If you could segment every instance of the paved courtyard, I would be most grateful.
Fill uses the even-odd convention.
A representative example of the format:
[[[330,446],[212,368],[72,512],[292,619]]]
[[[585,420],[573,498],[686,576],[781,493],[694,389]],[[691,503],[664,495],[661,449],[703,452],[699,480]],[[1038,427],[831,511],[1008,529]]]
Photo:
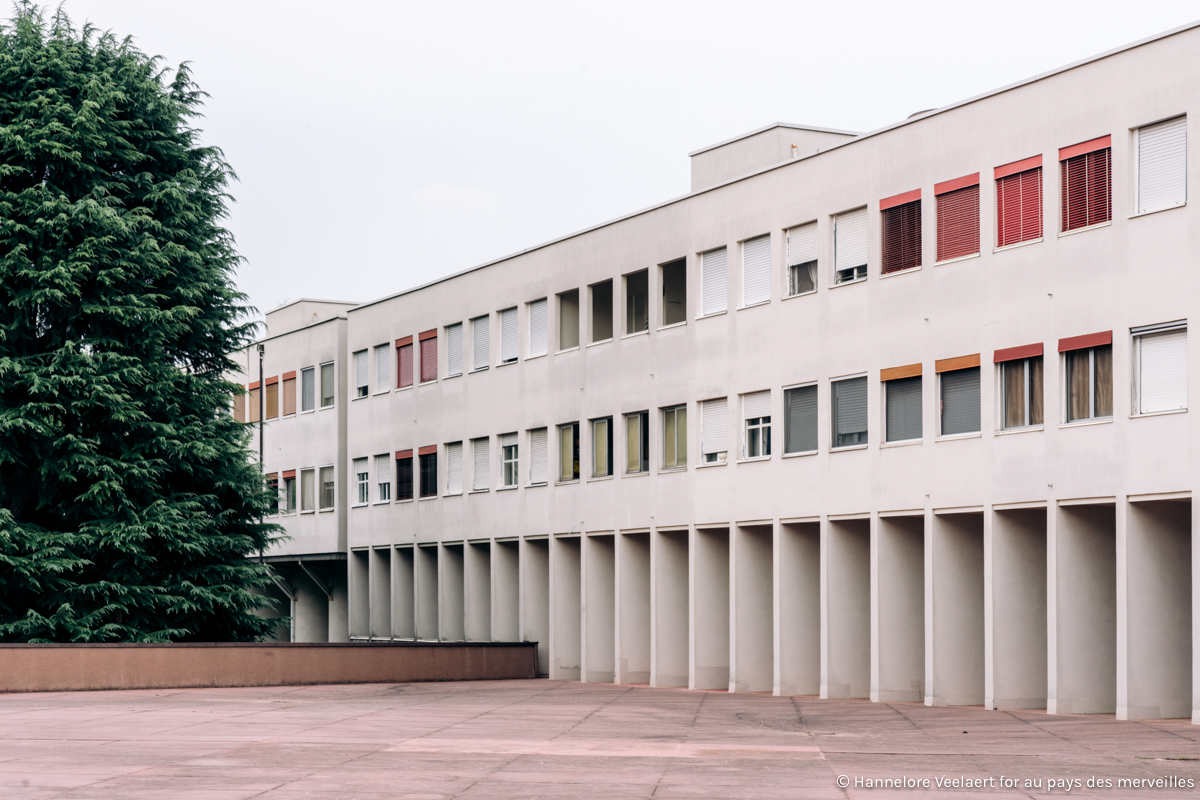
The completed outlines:
[[[422,684],[21,694],[0,695],[0,800],[35,798],[158,798],[220,800],[227,798],[604,798],[654,798],[1037,797],[1068,794],[1048,781],[1079,781],[1069,796],[1180,798],[1200,793],[1200,730],[1183,721],[1122,723],[1110,717],[1050,716],[1036,712],[987,712],[977,708],[933,709],[914,704],[878,704],[536,680]],[[901,790],[868,788],[866,780],[905,778],[930,781],[932,786]],[[1161,779],[1196,789],[1120,787],[1119,780]],[[985,779],[983,787],[939,789],[935,779],[961,780]],[[1112,788],[1088,789],[1089,778],[1112,781]],[[1000,777],[1019,780],[1018,786],[1001,788]],[[1025,780],[1040,780],[1043,788],[1025,788]]]

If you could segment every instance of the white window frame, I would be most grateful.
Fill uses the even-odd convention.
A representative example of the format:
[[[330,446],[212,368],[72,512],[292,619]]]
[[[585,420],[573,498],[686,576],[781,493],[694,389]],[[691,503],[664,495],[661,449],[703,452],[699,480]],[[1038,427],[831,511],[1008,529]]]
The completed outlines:
[[[352,466],[355,486],[355,501],[351,507],[360,507],[368,505],[370,501],[370,461],[369,457],[354,458]]]
[[[1131,214],[1135,216],[1139,216],[1186,206],[1188,190],[1187,173],[1187,113],[1169,116],[1159,120],[1141,125],[1134,129],[1133,166],[1133,206]],[[1181,118],[1183,119],[1185,141],[1184,148],[1184,200],[1170,205],[1163,205],[1142,209],[1140,164],[1141,160],[1141,142],[1142,130],[1159,124],[1173,121]]]
[[[1033,358],[1042,358],[1043,407],[1042,412],[1044,422],[1005,427],[1006,390],[1004,365],[1012,362],[1007,361],[995,364],[996,370],[995,376],[996,388],[996,431],[1019,431],[1044,429],[1045,423],[1045,389],[1046,359],[1044,354],[1040,356],[1030,356],[1012,360],[1021,362],[1023,366],[1024,396],[1023,419],[1029,421],[1031,414],[1032,388],[1030,378],[1030,363]]]
[[[519,433],[510,433],[500,436],[501,462],[501,488],[508,489],[519,487]],[[506,444],[505,439],[511,436],[511,444]]]
[[[1187,319],[1154,325],[1131,328],[1132,346],[1132,389],[1131,416],[1150,416],[1173,413],[1178,413],[1188,410],[1190,397],[1186,399],[1184,405],[1180,408],[1142,411],[1142,341],[1144,337],[1160,334],[1180,332],[1187,333]],[[1185,374],[1185,390],[1187,386],[1187,378]]]
[[[318,409],[320,400],[319,372],[317,366],[310,366],[300,369],[300,414],[313,413]],[[312,408],[304,409],[304,377],[306,374],[311,375],[313,387],[313,403]]]
[[[375,473],[375,505],[391,503],[392,494],[391,490],[392,486],[390,456],[386,454],[378,454],[373,457],[373,466]],[[381,462],[383,466],[383,476],[386,480],[381,480],[380,467]]]
[[[771,414],[757,417],[748,417],[745,408],[745,402],[748,396],[761,392],[743,393],[739,398],[741,407],[742,432],[741,452],[743,461],[753,461],[770,459],[772,454],[771,443],[771,429],[772,423]],[[752,456],[750,452],[751,431],[757,431],[759,435],[759,446],[766,451]],[[769,402],[773,400],[768,389],[767,391]],[[759,420],[753,425],[750,420]],[[768,411],[772,410],[769,405]]]
[[[333,464],[327,464],[316,467],[317,477],[316,481],[317,499],[317,510],[320,512],[333,512],[336,508],[337,474]],[[329,506],[323,505],[324,495],[324,488],[321,476],[325,470],[329,470],[332,476],[330,483],[333,488],[333,500]]]
[[[301,514],[314,514],[318,510],[319,504],[319,494],[320,488],[318,482],[318,474],[316,466],[315,467],[303,468],[299,470],[300,481],[299,494],[299,509]],[[303,484],[303,479],[306,474],[312,476],[312,485],[313,487],[311,508],[304,508]]]
[[[352,353],[352,366],[355,372],[354,379],[355,394],[354,399],[361,399],[369,396],[370,392],[370,364],[371,348],[365,348]],[[358,363],[360,355],[366,365],[366,379],[364,383],[358,384]]]
[[[327,361],[318,365],[316,396],[317,410],[323,410],[336,407],[337,383],[337,375],[334,361]],[[333,394],[331,398],[331,402],[327,405],[324,404],[322,376],[323,371],[326,366],[330,367],[330,371],[333,377]]]

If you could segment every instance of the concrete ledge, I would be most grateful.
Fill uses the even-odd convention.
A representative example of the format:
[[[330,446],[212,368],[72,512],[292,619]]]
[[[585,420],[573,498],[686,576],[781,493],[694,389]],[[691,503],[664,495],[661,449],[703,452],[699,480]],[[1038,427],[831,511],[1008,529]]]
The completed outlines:
[[[0,644],[0,693],[20,692],[335,684],[537,678],[537,643],[364,642],[360,643],[221,643],[169,644]]]

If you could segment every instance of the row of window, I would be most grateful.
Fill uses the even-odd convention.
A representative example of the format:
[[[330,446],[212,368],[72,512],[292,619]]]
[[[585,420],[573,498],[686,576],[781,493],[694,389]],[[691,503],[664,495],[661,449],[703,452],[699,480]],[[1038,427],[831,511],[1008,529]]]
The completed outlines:
[[[334,467],[329,465],[299,470],[299,485],[297,485],[297,470],[290,470],[266,474],[268,485],[278,493],[280,513],[295,513],[298,507],[301,512],[332,511],[335,506],[335,480]]]
[[[268,377],[263,382],[266,390],[260,400],[261,387],[258,381],[249,384],[248,391],[233,398],[233,415],[238,422],[259,422],[261,406],[264,419],[293,416],[297,413],[297,373],[293,371],[279,376]],[[327,363],[300,370],[300,413],[314,411],[317,407],[318,370],[319,368],[320,408],[332,408],[335,404],[335,385],[334,362]]]

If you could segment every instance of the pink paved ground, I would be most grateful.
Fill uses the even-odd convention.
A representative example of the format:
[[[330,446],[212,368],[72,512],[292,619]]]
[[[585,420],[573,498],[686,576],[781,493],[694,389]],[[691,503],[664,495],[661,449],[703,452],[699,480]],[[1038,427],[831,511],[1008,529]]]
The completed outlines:
[[[0,695],[0,800],[35,798],[156,798],[220,800],[227,798],[438,798],[763,798],[1092,796],[1097,797],[1194,797],[1200,789],[1200,730],[1183,721],[1127,722],[1096,716],[1050,716],[1036,712],[988,712],[978,708],[933,709],[914,704],[879,704],[536,680],[247,689],[197,689]],[[1043,789],[891,790],[855,788],[854,779],[904,776],[1041,778]],[[1193,780],[1197,790],[1116,788],[1117,779],[1170,777]],[[1046,778],[1087,780],[1091,775],[1113,780],[1114,789],[1046,792]],[[852,782],[845,791],[835,784],[842,774]]]

